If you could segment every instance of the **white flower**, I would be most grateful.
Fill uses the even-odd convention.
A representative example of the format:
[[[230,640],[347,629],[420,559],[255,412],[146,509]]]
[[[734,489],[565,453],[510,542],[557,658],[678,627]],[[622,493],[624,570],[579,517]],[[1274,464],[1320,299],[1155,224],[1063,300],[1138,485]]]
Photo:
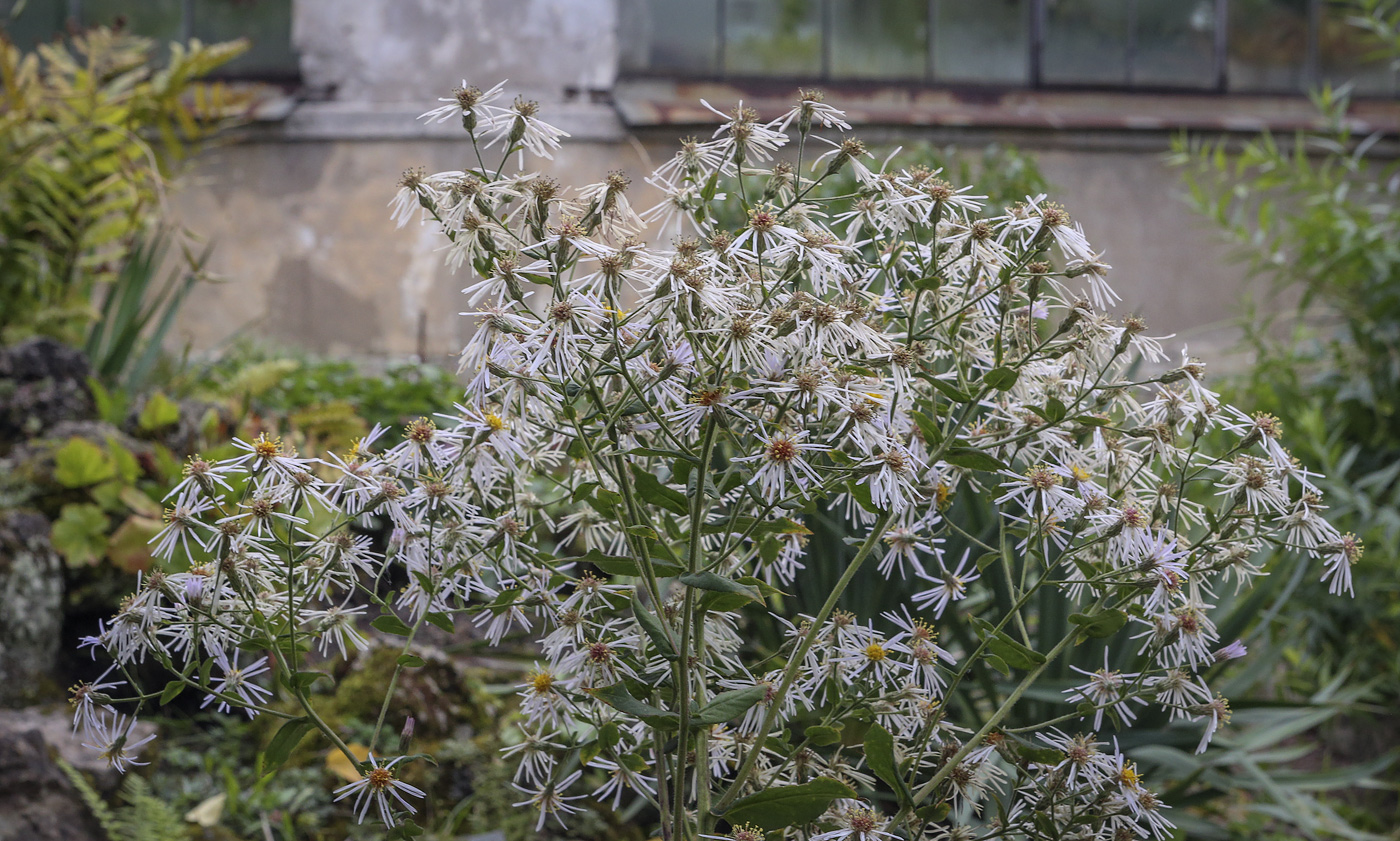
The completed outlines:
[[[804,496],[812,485],[820,483],[821,477],[805,460],[803,453],[820,452],[830,449],[822,445],[803,442],[807,432],[803,430],[794,433],[778,432],[761,439],[762,451],[754,455],[736,458],[736,462],[761,462],[748,483],[757,485],[765,501],[772,503],[788,498],[791,483],[793,495]]]
[[[382,764],[370,753],[367,760],[368,768],[361,770],[362,778],[336,789],[336,802],[355,794],[354,808],[358,823],[363,823],[371,805],[375,806],[382,822],[389,827],[396,825],[392,814],[396,804],[411,814],[417,810],[403,797],[406,795],[420,799],[426,797],[425,792],[396,778],[392,768],[404,758],[397,757]]]
[[[137,721],[117,713],[104,713],[88,720],[89,726],[83,746],[98,751],[101,757],[107,761],[111,767],[120,773],[125,773],[129,766],[149,764],[136,759],[142,747],[153,740],[157,734],[153,732],[137,741],[130,741]]]
[[[935,618],[939,618],[950,602],[961,600],[967,596],[967,585],[979,579],[981,574],[974,569],[968,569],[971,550],[967,550],[954,570],[950,572],[940,561],[940,575],[921,575],[927,580],[938,583],[933,588],[916,593],[912,598],[915,604],[921,609],[932,607]]]
[[[1090,679],[1084,684],[1064,691],[1071,702],[1080,701],[1088,702],[1096,707],[1093,726],[1093,730],[1101,730],[1105,709],[1113,709],[1121,719],[1124,727],[1129,725],[1137,718],[1128,701],[1146,704],[1145,700],[1135,695],[1126,694],[1137,677],[1138,673],[1126,673],[1111,669],[1108,665],[1108,650],[1104,651],[1105,668],[1090,672],[1071,665],[1073,670]]]

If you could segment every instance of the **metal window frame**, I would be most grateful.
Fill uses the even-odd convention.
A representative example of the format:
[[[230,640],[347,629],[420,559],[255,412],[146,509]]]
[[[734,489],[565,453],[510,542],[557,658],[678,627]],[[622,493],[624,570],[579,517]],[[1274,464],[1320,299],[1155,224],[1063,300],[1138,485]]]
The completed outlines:
[[[216,80],[263,81],[281,84],[299,84],[301,79],[299,66],[292,74],[278,73],[214,72],[208,78]],[[180,21],[178,33],[179,40],[186,43],[193,38],[196,18],[196,0],[180,0]],[[85,0],[63,0],[66,10],[65,17],[73,24],[81,27],[86,25],[83,6]],[[6,8],[13,7],[13,2],[3,6]],[[290,44],[290,30],[288,36]]]
[[[1140,33],[1138,11],[1140,0],[1118,0],[1127,6],[1124,54],[1124,78],[1120,84],[1089,84],[1046,81],[1045,52],[1052,0],[1024,0],[1028,38],[1025,88],[1033,90],[1101,90],[1118,92],[1277,95],[1301,95],[1322,81],[1320,33],[1327,0],[1306,0],[1306,48],[1301,60],[1301,89],[1238,91],[1230,86],[1230,0],[1212,0],[1212,65],[1210,82],[1203,85],[1152,85],[1136,83]],[[817,5],[820,30],[820,69],[817,76],[736,74],[727,69],[734,51],[726,36],[732,15],[731,4],[744,0],[715,0],[715,68],[712,74],[698,73],[693,78],[712,78],[727,81],[809,80],[822,83],[843,82],[858,84],[917,84],[920,80],[901,78],[836,77],[832,71],[834,0],[810,0]],[[974,0],[926,0],[925,52],[922,85],[943,83],[936,72],[937,24],[942,3],[970,2]],[[1393,79],[1391,97],[1400,95],[1400,79]],[[1021,86],[995,85],[1003,88]]]

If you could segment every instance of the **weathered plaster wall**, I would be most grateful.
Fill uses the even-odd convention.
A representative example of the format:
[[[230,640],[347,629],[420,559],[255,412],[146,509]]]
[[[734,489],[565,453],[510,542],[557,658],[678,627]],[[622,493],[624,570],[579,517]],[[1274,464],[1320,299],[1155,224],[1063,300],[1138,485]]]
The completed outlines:
[[[295,0],[293,39],[301,55],[303,78],[313,89],[331,89],[339,100],[370,102],[418,101],[428,92],[443,96],[466,75],[482,86],[507,78],[515,89],[544,100],[561,98],[566,87],[603,90],[610,89],[617,73],[616,0],[322,0]]]
[[[459,128],[449,123],[429,127],[413,120],[464,78],[483,87],[503,78],[544,105],[543,117],[573,134],[556,160],[538,167],[566,184],[586,184],[617,168],[634,175],[634,203],[650,205],[641,176],[671,154],[676,138],[693,130],[652,128],[640,139],[628,135],[612,107],[585,92],[612,89],[617,73],[619,11],[629,0],[295,0],[294,34],[308,87],[331,95],[328,101],[303,103],[282,123],[253,134],[254,141],[219,148],[201,159],[175,200],[184,222],[216,243],[212,268],[227,281],[195,292],[172,338],[201,351],[241,334],[332,355],[406,355],[422,350],[429,359],[444,359],[461,347],[472,324],[458,315],[466,275],[453,276],[441,265],[440,241],[429,228],[394,229],[385,209],[402,169],[421,165],[432,171],[459,168],[467,151]],[[1219,244],[1174,197],[1177,176],[1163,163],[1159,144],[1140,150],[1085,148],[1060,133],[1023,134],[1010,139],[1035,152],[1057,193],[1116,269],[1112,277],[1128,309],[1144,311],[1156,334],[1176,332],[1203,351],[1228,339],[1223,326],[1245,284]],[[971,150],[1003,135],[985,131],[966,139]]]

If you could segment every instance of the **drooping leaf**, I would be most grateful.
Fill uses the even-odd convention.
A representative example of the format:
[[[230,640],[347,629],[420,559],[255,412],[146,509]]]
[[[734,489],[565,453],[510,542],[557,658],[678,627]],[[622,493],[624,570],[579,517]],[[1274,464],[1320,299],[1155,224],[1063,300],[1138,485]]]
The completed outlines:
[[[824,814],[834,800],[856,798],[856,793],[849,786],[836,780],[822,777],[801,785],[775,786],[736,801],[722,816],[732,824],[752,823],[767,832],[812,822]]]
[[[690,720],[694,726],[706,727],[726,722],[741,716],[756,704],[763,700],[770,689],[765,683],[748,688],[732,690],[717,694],[711,701],[701,708]]]

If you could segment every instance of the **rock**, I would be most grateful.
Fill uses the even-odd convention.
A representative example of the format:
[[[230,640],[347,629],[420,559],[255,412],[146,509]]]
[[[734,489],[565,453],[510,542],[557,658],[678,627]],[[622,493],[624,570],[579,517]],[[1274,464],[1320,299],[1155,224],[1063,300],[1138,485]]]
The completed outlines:
[[[12,706],[32,701],[51,681],[50,676],[57,656],[63,619],[64,567],[61,559],[49,542],[50,524],[42,515],[28,511],[0,511],[0,618],[0,698],[0,706]]]
[[[95,751],[82,745],[83,735],[73,732],[71,718],[67,710],[48,712],[38,708],[0,710],[0,734],[36,733],[51,751],[78,770],[87,774],[95,789],[106,795],[120,788],[123,777],[116,771]],[[139,720],[133,727],[130,742],[136,742],[156,732],[155,725]]]
[[[78,793],[50,756],[49,748],[39,731],[0,729],[0,776],[6,783],[0,790],[0,841],[102,841],[104,836]]]
[[[59,421],[88,419],[95,415],[95,403],[88,385],[91,368],[84,354],[53,339],[44,337],[32,339],[0,349],[0,454],[5,452],[21,440],[40,435]]]

